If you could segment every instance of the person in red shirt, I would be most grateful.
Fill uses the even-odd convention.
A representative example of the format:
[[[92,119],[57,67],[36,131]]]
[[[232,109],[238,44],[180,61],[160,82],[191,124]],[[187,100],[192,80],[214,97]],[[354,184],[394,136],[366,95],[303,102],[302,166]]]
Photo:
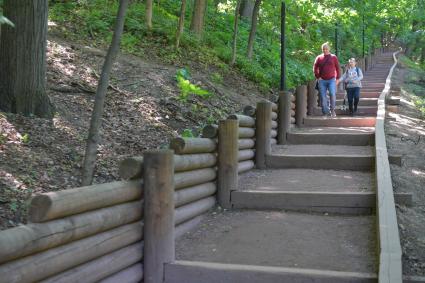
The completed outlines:
[[[318,81],[319,92],[321,100],[322,113],[327,116],[327,115],[331,115],[331,117],[336,117],[335,111],[336,97],[336,86],[338,85],[340,76],[340,67],[338,59],[336,55],[330,53],[330,48],[328,43],[322,44],[322,49],[323,53],[316,57],[313,67],[313,71],[315,76]],[[329,90],[330,102],[330,109],[326,93]]]

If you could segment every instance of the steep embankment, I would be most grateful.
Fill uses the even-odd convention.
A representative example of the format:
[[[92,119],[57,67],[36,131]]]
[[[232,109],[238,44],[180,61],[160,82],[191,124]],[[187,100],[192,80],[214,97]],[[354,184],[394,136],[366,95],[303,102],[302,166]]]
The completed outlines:
[[[203,65],[201,62],[191,62],[192,66],[178,66],[163,65],[159,62],[149,62],[133,56],[121,54],[114,65],[106,101],[95,179],[96,184],[118,179],[117,168],[118,161],[127,156],[140,155],[144,150],[168,146],[169,139],[191,129],[196,129],[207,123],[215,122],[229,114],[239,111],[247,104],[254,105],[262,96],[257,87],[230,69],[219,69]],[[105,51],[83,46],[57,38],[50,38],[48,45],[48,92],[57,112],[53,121],[1,113],[0,121],[0,228],[4,229],[25,222],[26,201],[33,193],[59,190],[79,186],[87,132],[98,79],[102,67]],[[186,101],[179,99],[180,92],[175,79],[177,69],[188,67],[192,72],[191,83],[209,91],[212,95],[208,99],[191,94]]]

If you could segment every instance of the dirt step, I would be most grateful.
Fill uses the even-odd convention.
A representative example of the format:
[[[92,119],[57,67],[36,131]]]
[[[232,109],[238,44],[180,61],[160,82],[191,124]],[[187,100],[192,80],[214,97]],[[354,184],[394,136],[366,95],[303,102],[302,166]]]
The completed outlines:
[[[318,144],[341,145],[351,145],[355,146],[374,145],[374,128],[342,128],[323,127],[319,128],[297,128],[287,134],[287,139],[290,144]]]
[[[271,155],[266,156],[266,163],[269,168],[295,168],[318,169],[351,170],[366,171],[374,170],[375,158],[373,147],[369,146],[320,145],[278,145],[273,147]]]
[[[376,106],[378,101],[378,98],[370,98],[362,97],[361,95],[358,106]],[[336,105],[342,105],[344,99],[337,99],[336,101]],[[346,99],[346,104],[348,104],[348,102]]]
[[[176,241],[176,256],[178,260],[200,261],[233,264],[242,264],[302,268],[351,272],[376,272],[376,230],[374,216],[370,215],[356,216],[313,214],[277,211],[232,210],[223,212],[219,211],[214,212],[205,217],[199,226]]]
[[[349,117],[351,116],[341,116],[334,118],[327,117],[321,116],[309,116],[304,118],[304,122],[303,126],[306,127],[375,127],[376,116]]]
[[[376,106],[358,106],[357,113],[356,111],[356,116],[376,116],[377,111],[378,107]],[[335,113],[338,115],[349,115],[348,107],[348,103],[346,100],[346,104],[347,110],[343,110],[339,108],[335,109]],[[320,116],[322,115],[322,111],[321,108],[317,107],[315,107],[314,110],[314,115]]]

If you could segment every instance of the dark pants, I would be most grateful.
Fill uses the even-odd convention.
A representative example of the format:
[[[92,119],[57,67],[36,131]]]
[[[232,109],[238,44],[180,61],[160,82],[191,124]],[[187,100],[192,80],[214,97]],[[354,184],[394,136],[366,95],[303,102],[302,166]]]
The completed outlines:
[[[349,107],[349,111],[352,113],[357,111],[358,101],[359,103],[360,91],[360,87],[356,87],[352,88],[346,88],[348,101]],[[354,110],[353,107],[353,99],[354,101]]]

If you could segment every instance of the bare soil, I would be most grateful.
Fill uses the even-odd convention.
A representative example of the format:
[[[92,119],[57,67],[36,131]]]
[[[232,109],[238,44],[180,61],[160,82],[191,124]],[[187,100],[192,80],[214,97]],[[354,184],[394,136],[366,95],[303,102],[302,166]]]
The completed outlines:
[[[390,116],[396,118],[395,122],[387,120],[385,127],[388,150],[390,154],[402,154],[402,166],[390,165],[394,192],[408,192],[413,194],[414,205],[411,207],[397,205],[397,212],[398,222],[403,254],[403,274],[410,275],[425,276],[425,122],[424,118],[421,114],[415,107],[413,103],[413,94],[409,85],[412,81],[406,79],[411,75],[409,70],[399,64],[393,75],[394,84],[401,87],[399,113],[390,113]],[[425,95],[425,93],[416,93],[416,95]],[[422,87],[425,87],[425,82],[422,82]],[[394,96],[399,95],[395,91]]]
[[[118,170],[118,162],[125,157],[140,155],[146,150],[167,147],[171,138],[179,135],[186,129],[200,130],[206,123],[216,122],[230,114],[240,111],[246,105],[253,105],[264,96],[255,85],[231,70],[222,70],[212,67],[196,65],[192,66],[163,65],[156,61],[143,60],[131,55],[121,54],[113,66],[104,112],[94,183],[103,183],[119,179]],[[55,117],[51,120],[0,113],[0,230],[26,223],[26,211],[29,197],[35,193],[54,191],[81,186],[81,170],[90,118],[98,79],[103,64],[105,51],[69,42],[57,37],[50,37],[48,43],[47,68],[48,94],[57,111]],[[175,79],[176,71],[182,67],[190,67],[192,74],[191,82],[214,94],[208,99],[190,95],[186,102],[179,99],[180,92]],[[211,73],[221,74],[222,82],[212,83]]]

